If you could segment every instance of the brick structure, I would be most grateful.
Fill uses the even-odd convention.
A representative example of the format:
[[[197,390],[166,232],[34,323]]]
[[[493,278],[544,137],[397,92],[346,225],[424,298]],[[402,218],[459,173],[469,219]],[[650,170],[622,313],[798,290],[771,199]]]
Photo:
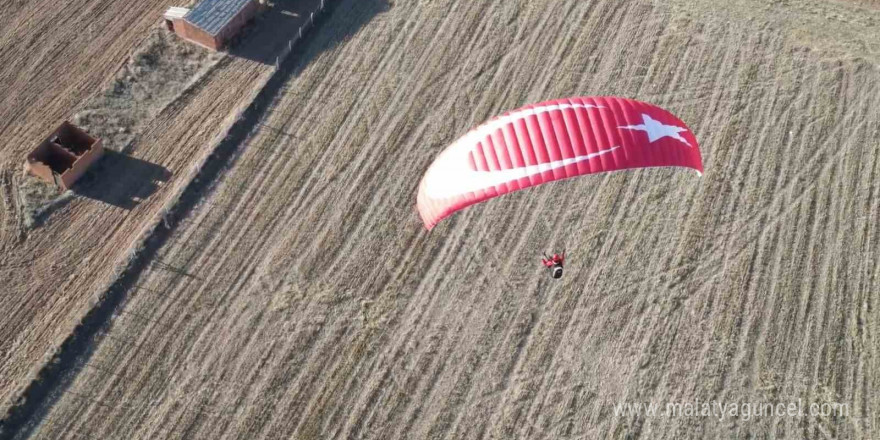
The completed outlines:
[[[77,127],[65,121],[27,156],[25,167],[32,174],[48,182],[53,184],[61,190],[67,190],[86,172],[88,168],[102,156],[103,150],[100,139],[96,139]]]
[[[202,0],[190,10],[185,8],[171,7],[165,14],[166,25],[177,34],[184,38],[213,50],[219,50],[225,47],[230,40],[237,35],[243,26],[256,16],[259,11],[260,6],[256,0]]]

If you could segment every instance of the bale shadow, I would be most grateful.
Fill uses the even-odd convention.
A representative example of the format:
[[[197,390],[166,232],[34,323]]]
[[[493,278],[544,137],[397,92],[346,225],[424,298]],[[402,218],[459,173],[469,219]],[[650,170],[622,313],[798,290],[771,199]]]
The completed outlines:
[[[158,190],[161,185],[169,180],[172,174],[169,170],[159,165],[121,153],[107,149],[97,165],[71,188],[76,195],[95,200],[127,210],[131,210]]]
[[[387,0],[358,0],[354,6],[348,1],[324,0],[324,12],[318,13],[322,0],[276,0],[264,7],[263,11],[243,30],[239,37],[230,42],[228,53],[233,56],[250,60],[268,65],[275,65],[281,55],[290,48],[290,42],[312,31],[306,27],[313,11],[315,24],[337,8],[349,10],[356,9],[358,13],[354,20],[346,20],[345,35],[337,36],[335,41],[343,41],[349,36],[354,34],[375,16],[388,10],[390,6]]]

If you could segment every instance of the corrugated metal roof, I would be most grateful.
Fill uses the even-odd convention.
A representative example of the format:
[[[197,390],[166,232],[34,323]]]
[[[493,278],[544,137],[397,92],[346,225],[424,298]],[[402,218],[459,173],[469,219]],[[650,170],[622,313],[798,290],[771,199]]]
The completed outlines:
[[[186,15],[185,19],[196,26],[212,35],[217,35],[223,27],[227,24],[249,3],[254,0],[202,0]]]
[[[190,11],[188,8],[178,7],[169,7],[165,13],[163,18],[170,20],[183,18]]]

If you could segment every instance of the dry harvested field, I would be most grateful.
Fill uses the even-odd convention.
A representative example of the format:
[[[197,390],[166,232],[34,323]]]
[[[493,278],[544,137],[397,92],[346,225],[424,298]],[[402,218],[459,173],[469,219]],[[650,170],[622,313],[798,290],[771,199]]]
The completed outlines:
[[[90,1],[36,1],[2,0],[0,4],[0,146],[0,272],[0,307],[4,315],[0,323],[0,414],[4,413],[14,396],[27,381],[25,376],[51,348],[48,343],[30,345],[34,339],[51,339],[50,332],[63,337],[75,323],[50,314],[51,307],[42,308],[48,322],[34,322],[36,302],[51,301],[65,285],[88,248],[102,245],[98,236],[89,241],[79,228],[94,221],[95,210],[87,213],[77,208],[61,218],[83,215],[80,225],[69,225],[72,219],[55,221],[54,233],[45,230],[45,237],[27,237],[22,229],[19,204],[11,182],[21,169],[26,154],[56,126],[75,112],[78,104],[100,89],[102,83],[109,79],[166,5],[167,1],[118,2]],[[58,313],[73,304],[58,304]],[[71,259],[64,258],[67,253],[73,254]],[[72,312],[82,315],[81,308]]]
[[[6,414],[23,392],[119,274],[192,177],[242,111],[251,103],[276,69],[269,62],[296,31],[304,15],[281,14],[282,8],[290,11],[311,10],[318,1],[281,1],[263,20],[271,26],[251,31],[233,53],[222,59],[150,120],[121,154],[115,155],[89,185],[82,186],[37,229],[27,231],[22,222],[23,207],[16,189],[25,155],[61,121],[84,109],[84,103],[110,83],[131,52],[159,25],[161,14],[171,2],[86,1],[52,2],[34,0],[0,2],[0,146],[0,306],[0,414]]]
[[[880,229],[880,15],[875,4],[822,1],[766,2],[617,1],[405,0],[343,0],[290,66],[271,103],[215,182],[183,202],[195,204],[133,280],[108,329],[69,374],[69,382],[22,435],[51,439],[245,438],[249,439],[390,438],[880,438],[880,311]],[[469,208],[426,233],[415,214],[415,191],[423,171],[440,150],[472,126],[502,111],[547,98],[607,94],[647,100],[671,109],[693,128],[702,145],[706,172],[702,178],[680,170],[642,170],[556,182]],[[204,117],[205,108],[232,100],[220,91],[256,68],[234,58],[200,82],[197,91],[160,117],[143,148],[156,163],[193,157],[224,107]],[[845,403],[848,415],[790,417],[668,417],[614,412],[623,403]],[[87,219],[130,239],[161,196],[123,213],[77,200],[53,216],[44,228]],[[33,235],[11,252],[85,252],[79,247],[110,246],[94,234],[82,240],[73,233],[41,249]],[[565,278],[553,281],[537,266],[540,252],[564,247],[570,253]],[[27,326],[60,333],[44,310],[19,323],[32,351],[48,345]],[[3,393],[8,372],[34,367],[42,353],[21,356],[4,340]],[[96,290],[111,274],[58,267],[64,280],[73,272]],[[87,305],[82,296],[65,293],[71,304]]]

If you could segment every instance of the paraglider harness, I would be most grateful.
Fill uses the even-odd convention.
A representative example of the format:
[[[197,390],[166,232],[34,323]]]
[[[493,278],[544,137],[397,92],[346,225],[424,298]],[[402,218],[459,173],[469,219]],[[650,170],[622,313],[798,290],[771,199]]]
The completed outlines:
[[[555,254],[554,253],[552,257],[548,257],[545,252],[542,262],[551,272],[551,277],[555,279],[561,278],[563,272],[563,268],[565,256],[565,251],[564,249],[562,255]]]

